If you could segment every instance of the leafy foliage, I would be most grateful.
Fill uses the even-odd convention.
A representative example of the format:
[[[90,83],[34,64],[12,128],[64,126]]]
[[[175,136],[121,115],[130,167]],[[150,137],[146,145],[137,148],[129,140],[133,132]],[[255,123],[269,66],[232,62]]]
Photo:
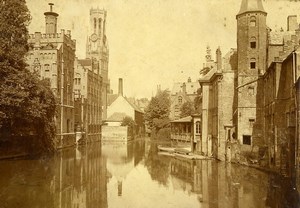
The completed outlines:
[[[125,126],[134,127],[135,125],[135,121],[129,116],[125,116],[123,120],[122,121],[121,126]]]
[[[145,110],[145,119],[146,123],[150,128],[151,129],[156,131],[157,133],[160,129],[168,127],[170,123],[169,117],[170,111],[170,101],[169,94],[167,90],[163,90],[165,91],[159,91],[156,96],[152,98],[148,106]]]
[[[194,105],[195,113],[201,113],[201,107],[202,109],[201,104],[201,95],[202,91],[201,88],[198,88],[197,91],[197,95],[194,100]]]
[[[194,104],[193,102],[188,102],[190,101],[183,103],[183,105],[182,105],[180,110],[181,112],[180,117],[182,118],[188,116],[190,116],[195,113]]]
[[[54,151],[54,145],[53,140],[55,132],[54,120],[56,103],[55,98],[50,88],[50,82],[47,80],[40,80],[37,74],[33,74],[26,69],[25,55],[28,51],[27,41],[28,33],[26,26],[30,23],[30,15],[24,0],[0,0],[0,93],[0,136],[8,138],[13,135],[22,136],[32,134],[38,135],[37,141],[31,141],[36,148],[35,149],[41,151]]]
[[[1,66],[0,77],[2,78],[6,75],[16,70],[19,71],[25,69],[26,63],[24,60],[26,54],[28,50],[28,45],[27,41],[28,33],[27,27],[30,22],[31,18],[27,7],[24,0],[0,0],[0,68]]]

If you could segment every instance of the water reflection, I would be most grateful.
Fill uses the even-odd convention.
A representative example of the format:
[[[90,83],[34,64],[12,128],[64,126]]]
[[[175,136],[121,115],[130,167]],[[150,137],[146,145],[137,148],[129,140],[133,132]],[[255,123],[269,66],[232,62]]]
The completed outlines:
[[[1,173],[0,182],[0,207],[23,207],[27,208],[44,207],[48,208],[67,207],[77,208],[100,207],[202,207],[210,208],[243,207],[299,207],[299,194],[292,181],[264,173],[254,169],[215,161],[195,161],[157,155],[157,144],[142,140],[129,143],[95,143],[86,147],[71,148],[62,150],[54,157],[41,160],[28,159],[5,161],[0,161],[0,169]]]

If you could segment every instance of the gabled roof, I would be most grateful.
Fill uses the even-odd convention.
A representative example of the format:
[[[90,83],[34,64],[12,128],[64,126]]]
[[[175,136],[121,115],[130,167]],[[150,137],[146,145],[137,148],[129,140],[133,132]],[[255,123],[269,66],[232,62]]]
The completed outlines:
[[[125,96],[124,98],[134,109],[136,111],[143,113],[143,111],[136,105],[127,98]]]
[[[118,94],[107,94],[107,106],[109,106],[118,98]]]
[[[129,105],[136,111],[142,113],[144,113],[141,109],[127,98],[123,96],[115,94],[109,94],[108,97],[108,106],[112,105],[117,99],[118,97],[122,97],[125,101],[126,100]]]
[[[106,119],[106,121],[117,122],[122,122],[123,120],[127,115],[124,113],[120,112],[116,112],[114,113],[110,116],[110,117]]]
[[[176,120],[171,121],[171,123],[185,123],[192,122],[192,116],[186,116],[188,117],[184,117]]]
[[[186,88],[186,92],[189,96],[191,94],[195,94],[197,93],[197,89],[201,87],[200,86],[198,82],[185,82]],[[173,95],[180,92],[183,92],[183,82],[176,82],[178,83],[174,83],[171,93],[171,95]]]
[[[177,98],[178,100],[179,95],[180,96],[184,99],[185,102],[192,102],[192,101],[189,96],[182,92],[180,92],[176,94],[172,96],[171,95],[171,100],[172,104]]]

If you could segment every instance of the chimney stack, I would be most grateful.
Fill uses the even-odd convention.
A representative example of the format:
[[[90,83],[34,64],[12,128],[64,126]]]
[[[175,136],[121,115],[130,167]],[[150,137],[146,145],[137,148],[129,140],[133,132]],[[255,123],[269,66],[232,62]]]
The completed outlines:
[[[287,31],[293,31],[297,30],[299,26],[298,27],[297,19],[297,15],[291,15],[287,17]]]
[[[217,71],[220,72],[222,68],[222,54],[219,46],[218,49],[216,51],[216,57],[217,61],[216,59],[217,63]]]
[[[186,92],[186,83],[184,82],[182,86],[182,90],[185,95]]]
[[[119,89],[118,94],[119,96],[123,96],[123,79],[121,78],[119,78]]]
[[[50,11],[44,13],[45,17],[46,29],[46,34],[56,34],[57,32],[57,18],[59,15],[57,13],[53,12],[53,5],[54,5],[53,3],[49,3],[50,9]]]

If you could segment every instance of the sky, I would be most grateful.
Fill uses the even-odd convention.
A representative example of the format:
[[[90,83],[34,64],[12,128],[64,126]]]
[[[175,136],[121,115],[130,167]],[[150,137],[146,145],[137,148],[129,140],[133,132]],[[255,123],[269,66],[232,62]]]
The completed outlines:
[[[236,48],[236,15],[240,9],[241,0],[27,0],[27,5],[31,13],[32,19],[29,29],[29,33],[40,32],[45,32],[45,23],[44,12],[49,10],[48,2],[54,3],[53,11],[59,13],[58,22],[58,32],[62,29],[71,30],[72,38],[76,39],[76,57],[85,59],[86,47],[86,39],[89,34],[89,9],[98,7],[107,10],[107,21],[106,29],[109,47],[109,75],[112,91],[117,92],[118,78],[123,78],[125,96],[140,98],[145,97],[149,98],[156,93],[157,85],[161,85],[161,89],[172,88],[173,82],[185,82],[190,76],[194,82],[199,78],[199,71],[202,67],[205,60],[206,48],[208,44],[211,48],[213,60],[215,57],[215,51],[219,45],[224,56],[232,48]],[[273,30],[286,29],[286,19],[288,15],[300,15],[300,2],[293,0],[263,0],[264,8],[268,14],[267,19],[268,26]]]

